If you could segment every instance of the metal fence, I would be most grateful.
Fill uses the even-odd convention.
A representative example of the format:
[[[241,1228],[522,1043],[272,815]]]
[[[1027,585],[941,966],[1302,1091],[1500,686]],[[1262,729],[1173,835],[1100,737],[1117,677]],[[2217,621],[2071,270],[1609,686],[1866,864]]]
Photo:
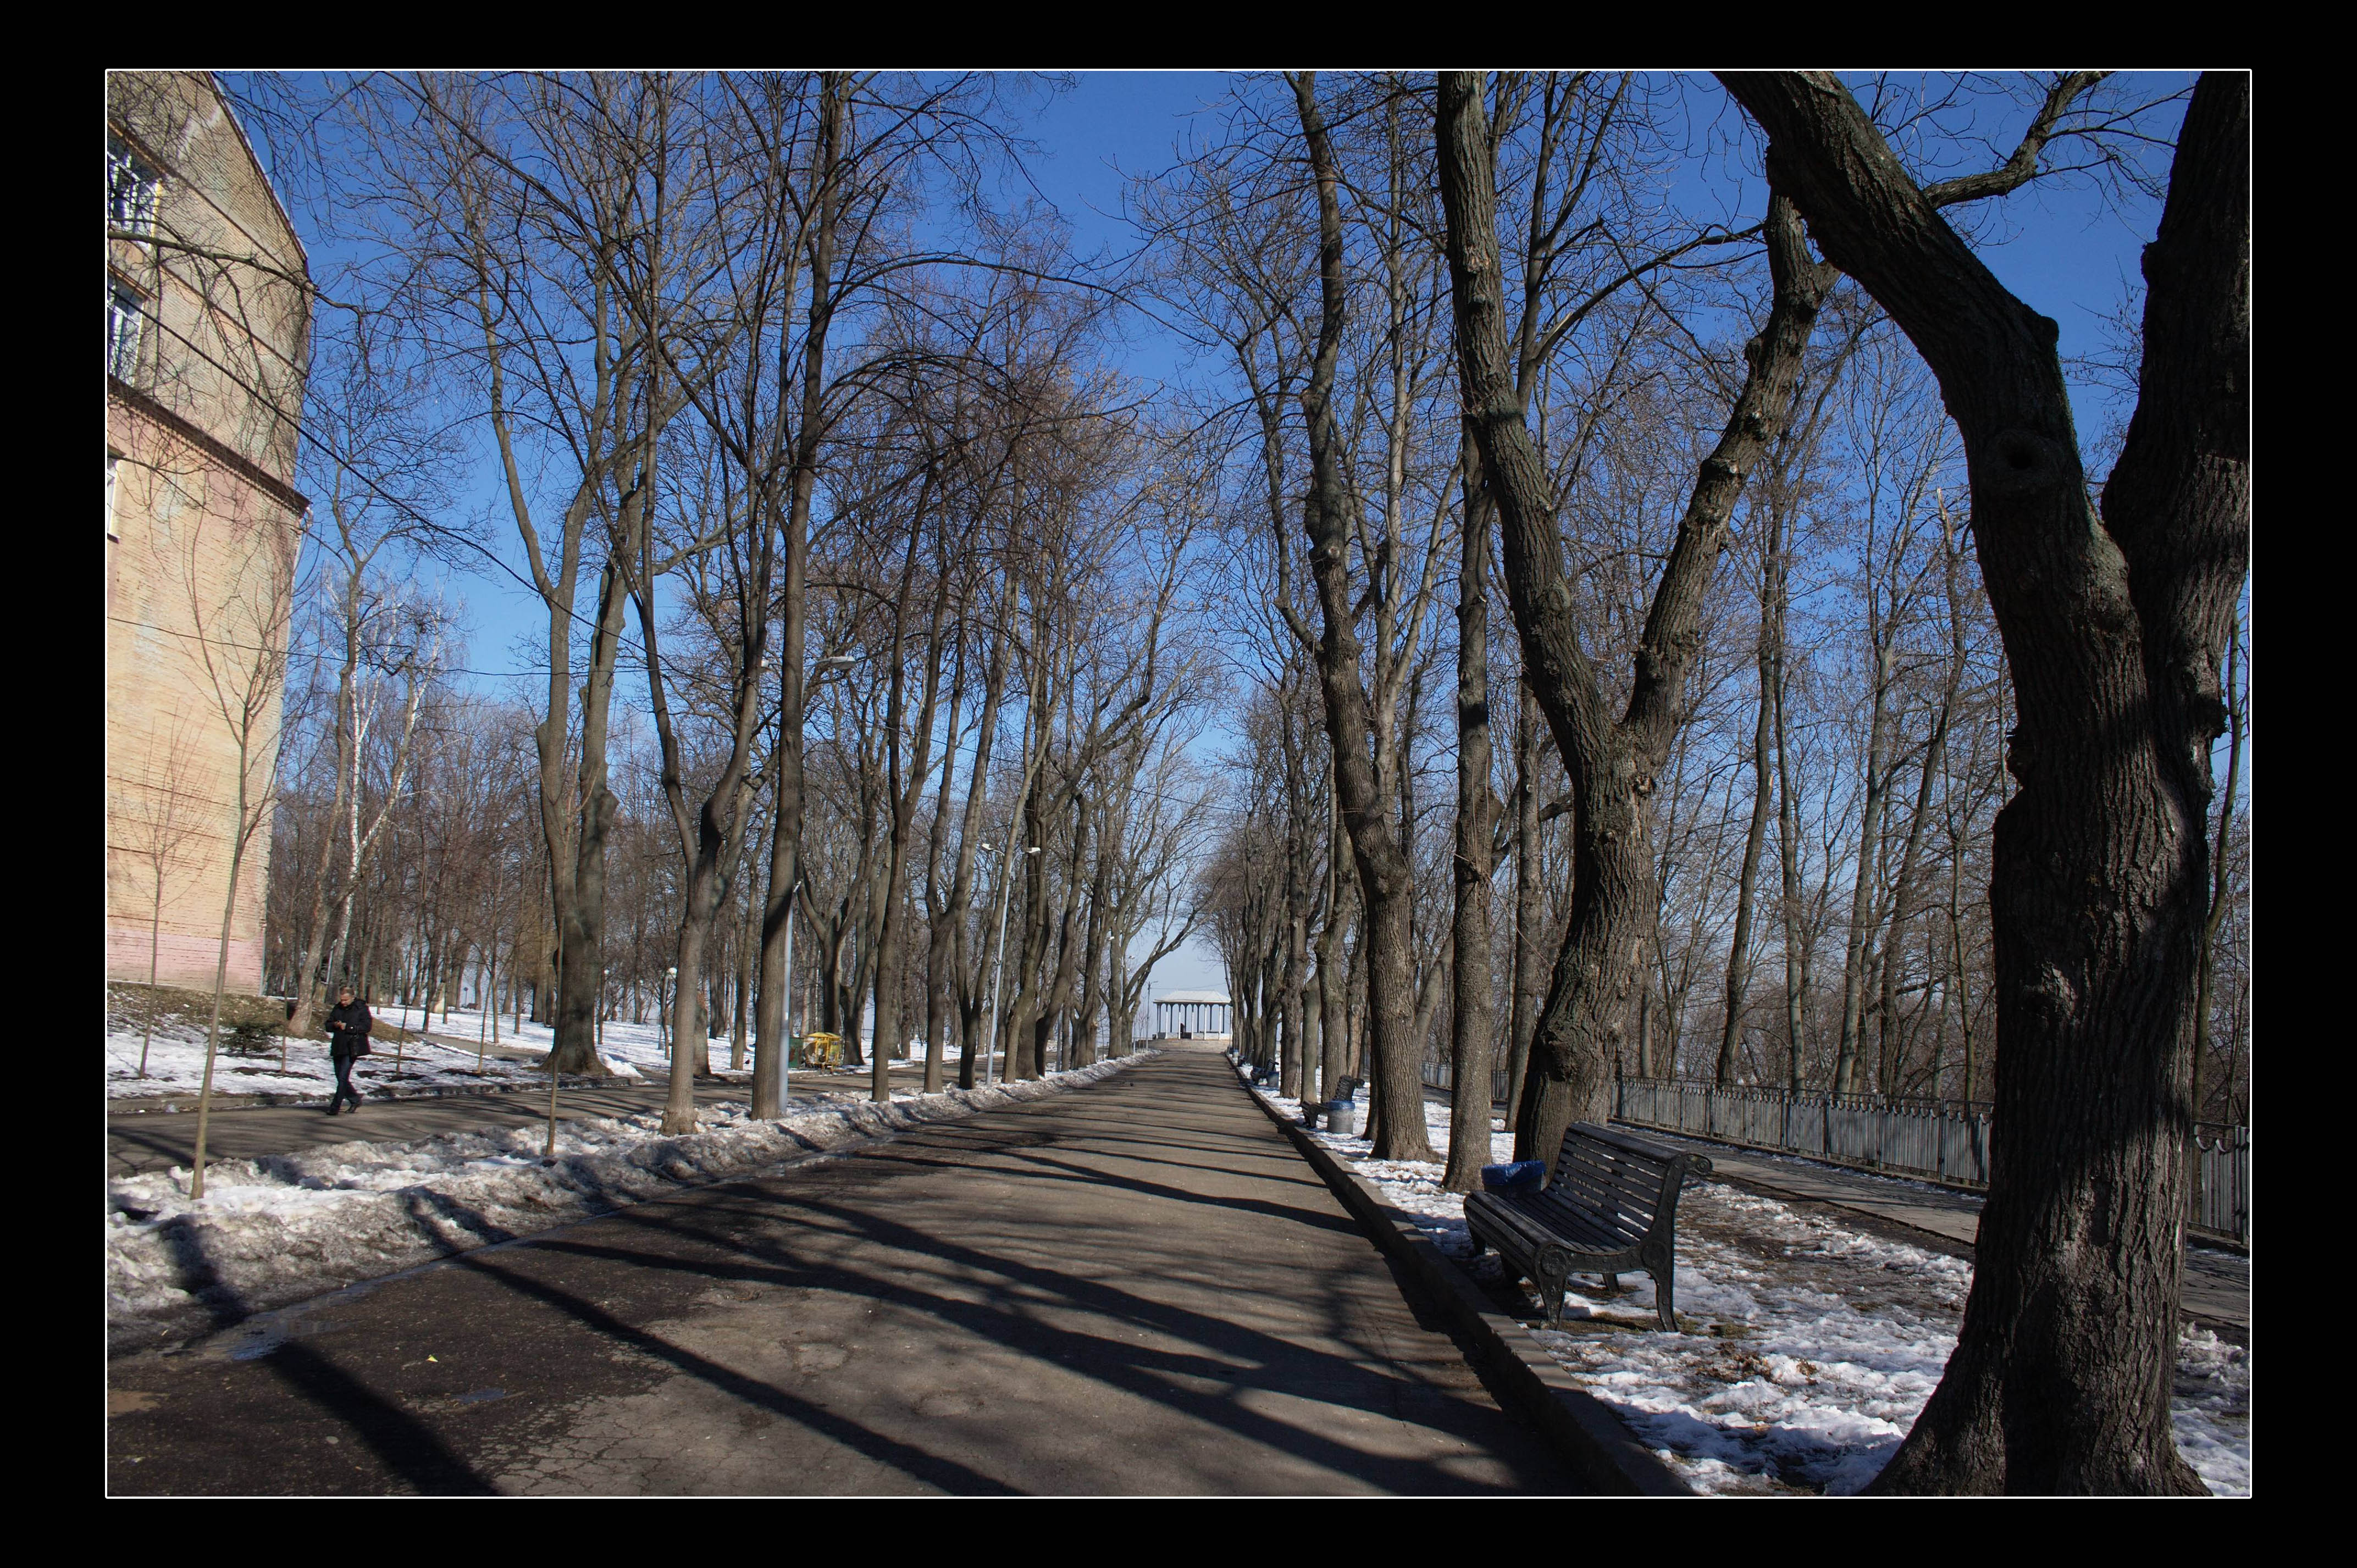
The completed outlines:
[[[1623,1078],[1617,1082],[1616,1120],[1879,1169],[1904,1171],[1971,1187],[1987,1184],[1988,1107],[1886,1101],[1878,1097],[1789,1090],[1763,1086],[1719,1088],[1705,1083]]]
[[[2195,1205],[2190,1223],[2197,1230],[2231,1236],[2247,1248],[2249,1240],[2250,1130],[2247,1125],[2205,1125],[2196,1129]]]
[[[1718,1088],[1708,1083],[1623,1078],[1616,1083],[1616,1121],[1973,1187],[1986,1187],[1990,1107],[1985,1103],[1894,1101],[1877,1096],[1790,1090],[1764,1086]],[[2249,1245],[2250,1132],[2248,1126],[2203,1124],[2197,1129],[2190,1229]],[[1448,1062],[1425,1062],[1421,1079],[1427,1088],[1448,1091],[1454,1078]],[[1492,1102],[1505,1102],[1509,1075],[1492,1072]]]
[[[1453,1088],[1453,1067],[1449,1062],[1426,1060],[1422,1066],[1422,1080],[1426,1087],[1446,1092]],[[1500,1069],[1491,1072],[1491,1101],[1493,1105],[1504,1103],[1508,1096],[1509,1076],[1505,1070]]]
[[[1752,1087],[1720,1088],[1706,1083],[1623,1078],[1616,1084],[1616,1121],[1969,1187],[1986,1186],[1990,1107]],[[2190,1229],[2249,1245],[2250,1138],[2248,1126],[2203,1126],[2197,1130],[2194,1187],[2188,1220]]]

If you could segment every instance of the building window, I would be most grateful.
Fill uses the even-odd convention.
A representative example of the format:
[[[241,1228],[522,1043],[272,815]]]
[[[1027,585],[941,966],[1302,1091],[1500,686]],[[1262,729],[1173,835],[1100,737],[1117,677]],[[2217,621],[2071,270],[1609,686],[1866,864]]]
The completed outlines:
[[[118,138],[108,137],[108,189],[107,216],[109,228],[146,235],[154,233],[160,177]]]
[[[132,380],[136,367],[142,303],[136,292],[110,277],[108,281],[107,331],[107,368],[109,375],[127,382]]]
[[[106,536],[112,542],[119,537],[115,522],[118,489],[118,455],[110,450],[105,456],[105,485]]]

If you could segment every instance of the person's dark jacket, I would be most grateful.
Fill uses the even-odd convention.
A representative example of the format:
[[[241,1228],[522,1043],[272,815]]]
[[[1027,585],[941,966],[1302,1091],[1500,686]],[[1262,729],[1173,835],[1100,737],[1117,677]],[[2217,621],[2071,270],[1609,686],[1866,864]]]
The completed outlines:
[[[327,1015],[326,1024],[331,1045],[331,1055],[364,1055],[369,1050],[368,1038],[372,1026],[372,1017],[364,1003],[356,1001],[348,1005],[338,1005]]]

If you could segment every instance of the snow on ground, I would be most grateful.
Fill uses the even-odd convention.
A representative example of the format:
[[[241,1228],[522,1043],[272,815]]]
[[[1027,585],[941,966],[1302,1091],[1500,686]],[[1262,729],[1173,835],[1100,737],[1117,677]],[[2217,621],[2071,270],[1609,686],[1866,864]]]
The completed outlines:
[[[545,1126],[449,1133],[408,1143],[355,1142],[208,1166],[205,1198],[192,1204],[185,1168],[108,1181],[107,1279],[110,1326],[120,1335],[145,1338],[192,1326],[199,1310],[232,1316],[274,1307],[489,1242],[500,1241],[716,1179],[741,1175],[806,1153],[841,1149],[924,1124],[952,1120],[1094,1081],[1147,1058],[1145,1051],[1043,1079],[871,1103],[846,1094],[771,1122],[753,1120],[743,1103],[699,1110],[695,1133],[664,1138],[657,1114],[560,1122],[554,1164],[543,1164]]]
[[[618,1071],[634,1071],[651,1078],[668,1077],[670,1061],[663,1046],[663,1032],[652,1021],[642,1025],[609,1019],[602,1025],[599,1055]],[[513,1014],[500,1015],[500,1047],[544,1056],[553,1041],[553,1026],[526,1020],[519,1032]],[[445,1015],[436,1011],[424,1026],[437,1036],[478,1041],[488,1034],[481,1014],[455,1008]],[[740,1069],[749,1078],[751,1058],[748,1041],[745,1069],[731,1069],[731,1038],[714,1036],[708,1045],[710,1064],[721,1077]],[[383,1010],[378,1016],[395,1025],[422,1016],[396,1006]],[[926,1046],[921,1037],[909,1043],[909,1060],[922,1062]],[[949,1044],[945,1059],[953,1062],[959,1059],[959,1047]]]
[[[431,1015],[395,1006],[378,1011],[379,1023],[432,1033],[457,1045],[415,1039],[401,1045],[380,1036],[354,1072],[361,1088],[397,1093],[465,1086],[508,1085],[546,1079],[534,1058],[544,1058],[553,1039],[552,1026],[525,1020],[519,1033],[512,1015],[502,1015],[498,1047],[490,1048],[484,1015],[458,1009]],[[142,1040],[137,1029],[113,1029],[107,1035],[107,1092],[110,1100],[194,1095],[201,1087],[205,1052],[203,1025],[168,1017],[158,1021],[147,1054],[147,1074],[138,1077]],[[285,1038],[284,1065],[277,1037],[262,1052],[233,1049],[226,1028],[215,1064],[215,1094],[269,1093],[327,1097],[335,1083],[326,1041]],[[667,1079],[671,1066],[655,1024],[605,1023],[598,1054],[618,1078]],[[716,1036],[709,1042],[709,1060],[716,1077],[750,1082],[749,1069],[731,1069],[731,1041]],[[911,1042],[911,1059],[921,1063],[925,1048],[921,1040]],[[945,1058],[954,1064],[961,1053],[951,1045]],[[502,1057],[498,1051],[528,1053],[524,1058]]]
[[[1691,1182],[1679,1205],[1675,1303],[1684,1332],[1662,1333],[1654,1311],[1654,1283],[1643,1273],[1622,1274],[1620,1295],[1568,1294],[1560,1329],[1534,1328],[1533,1337],[1590,1392],[1612,1404],[1638,1436],[1699,1492],[1854,1494],[1873,1479],[1911,1427],[1952,1353],[1973,1266],[1943,1253],[1883,1240],[1716,1182]],[[2190,1326],[2181,1334],[2173,1414],[2179,1448],[2215,1494],[2250,1494],[2249,1352]],[[1355,1168],[1480,1280],[1501,1283],[1505,1266],[1493,1251],[1473,1262],[1460,1197],[1439,1188],[1440,1164],[1372,1161],[1370,1140],[1318,1131],[1311,1135]],[[1426,1101],[1426,1129],[1437,1152],[1448,1149],[1450,1109]],[[1511,1159],[1512,1139],[1493,1120],[1491,1162]],[[1275,1109],[1297,1121],[1299,1101],[1257,1090]]]
[[[546,1078],[535,1064],[487,1055],[479,1072],[476,1053],[412,1040],[396,1050],[393,1041],[381,1039],[355,1069],[355,1079],[364,1091],[513,1084]],[[106,1090],[110,1101],[197,1095],[202,1085],[205,1048],[203,1029],[165,1020],[158,1023],[148,1049],[146,1077],[138,1076],[142,1042],[138,1030],[111,1029],[106,1037]],[[323,1103],[335,1084],[327,1042],[291,1037],[284,1040],[284,1058],[275,1036],[265,1051],[234,1049],[226,1029],[215,1062],[213,1091],[221,1095],[271,1093],[316,1097]]]

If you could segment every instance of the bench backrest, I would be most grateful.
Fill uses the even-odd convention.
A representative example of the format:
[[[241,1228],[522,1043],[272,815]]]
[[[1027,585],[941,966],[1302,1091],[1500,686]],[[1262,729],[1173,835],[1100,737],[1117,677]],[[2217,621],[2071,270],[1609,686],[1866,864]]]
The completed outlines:
[[[1684,1176],[1692,1170],[1708,1170],[1707,1162],[1685,1153],[1646,1143],[1594,1124],[1576,1123],[1566,1130],[1546,1196],[1601,1220],[1633,1241],[1671,1225]]]

